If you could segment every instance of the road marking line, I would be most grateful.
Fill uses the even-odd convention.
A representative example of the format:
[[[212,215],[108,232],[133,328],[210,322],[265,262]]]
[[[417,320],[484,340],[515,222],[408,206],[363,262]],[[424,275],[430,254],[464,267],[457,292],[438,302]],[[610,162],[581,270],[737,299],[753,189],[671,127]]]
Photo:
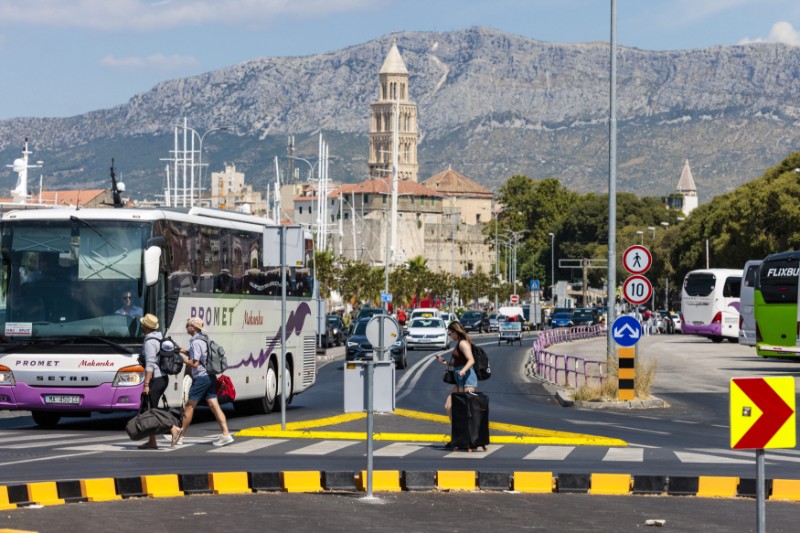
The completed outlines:
[[[366,418],[366,413],[351,413],[324,418],[306,421],[296,422],[286,424],[286,428],[287,432],[292,431],[345,423]],[[235,436],[248,436],[255,437],[264,436],[263,433],[268,433],[272,434],[276,430],[280,431],[282,427],[281,423],[263,426],[243,429],[236,433]]]
[[[752,464],[754,460],[746,460],[705,454],[686,452],[675,451],[673,452],[680,461],[684,463],[701,463],[724,464]]]
[[[29,463],[34,462],[40,462],[58,459],[81,456],[89,455],[97,453],[97,452],[91,451],[82,453],[68,454],[30,459],[0,463],[0,466],[6,466]]]
[[[563,460],[576,448],[573,446],[540,446],[522,458],[525,460]]]
[[[404,457],[429,446],[407,443],[392,443],[375,451],[373,455],[379,457]]]
[[[287,452],[287,454],[306,455],[326,455],[359,443],[358,441],[329,441],[325,441],[319,442],[305,447]]]
[[[241,441],[211,450],[209,453],[234,454],[239,453],[248,453],[271,446],[288,442],[288,439],[277,439],[273,440],[259,439],[252,439],[254,440]]]
[[[102,441],[120,440],[119,434],[114,436],[100,437],[93,437],[73,439],[68,439],[53,441],[29,443],[23,443],[8,445],[3,445],[6,449],[36,448],[52,446],[53,447],[60,447],[64,445],[68,445],[86,443],[94,443]]]
[[[601,461],[634,462],[644,462],[643,454],[644,450],[641,448],[610,448]]]
[[[6,445],[6,443],[20,442],[36,440],[40,440],[79,437],[81,434],[48,434],[34,435],[26,434],[15,437],[6,437],[0,438],[0,445]]]

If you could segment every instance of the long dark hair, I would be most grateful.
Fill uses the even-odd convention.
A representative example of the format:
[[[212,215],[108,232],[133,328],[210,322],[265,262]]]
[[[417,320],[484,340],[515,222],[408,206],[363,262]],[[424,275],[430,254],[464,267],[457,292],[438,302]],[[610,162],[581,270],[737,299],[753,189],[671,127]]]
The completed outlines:
[[[454,321],[449,324],[447,328],[449,332],[455,332],[460,342],[461,340],[465,340],[471,344],[473,344],[468,334],[460,323],[456,321]]]

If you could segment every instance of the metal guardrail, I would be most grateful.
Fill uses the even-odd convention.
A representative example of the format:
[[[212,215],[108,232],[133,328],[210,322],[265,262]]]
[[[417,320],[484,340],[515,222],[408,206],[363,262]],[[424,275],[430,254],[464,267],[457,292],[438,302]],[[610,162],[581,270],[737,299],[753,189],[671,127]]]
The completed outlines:
[[[606,335],[606,327],[599,325],[593,326],[577,326],[569,328],[559,328],[541,331],[533,344],[531,355],[532,362],[537,376],[545,381],[555,384],[576,388],[594,381],[602,385],[606,379],[607,369],[607,362],[588,360],[577,356],[558,354],[551,352],[545,349],[552,345],[576,340],[592,338]]]

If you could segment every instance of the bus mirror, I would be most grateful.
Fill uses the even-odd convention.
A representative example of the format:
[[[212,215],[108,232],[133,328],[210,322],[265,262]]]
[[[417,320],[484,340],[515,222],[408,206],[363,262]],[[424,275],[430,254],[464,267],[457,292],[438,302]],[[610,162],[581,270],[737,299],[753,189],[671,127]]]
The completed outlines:
[[[146,285],[151,286],[157,283],[158,279],[160,259],[162,250],[159,246],[152,246],[145,249],[144,262],[144,274]]]

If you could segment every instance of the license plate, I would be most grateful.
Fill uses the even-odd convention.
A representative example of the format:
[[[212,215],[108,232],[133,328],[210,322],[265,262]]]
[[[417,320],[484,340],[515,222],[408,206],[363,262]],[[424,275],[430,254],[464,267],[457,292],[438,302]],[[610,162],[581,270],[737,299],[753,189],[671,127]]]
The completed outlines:
[[[77,395],[45,395],[44,400],[46,404],[60,404],[75,405],[79,405],[81,401],[81,397]]]

